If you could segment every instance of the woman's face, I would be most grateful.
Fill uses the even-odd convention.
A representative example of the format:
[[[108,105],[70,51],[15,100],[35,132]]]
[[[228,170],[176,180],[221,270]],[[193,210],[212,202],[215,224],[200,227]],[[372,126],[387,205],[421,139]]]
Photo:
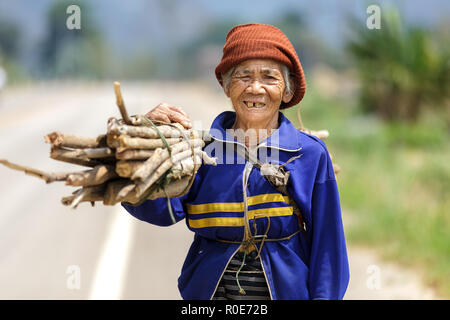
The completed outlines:
[[[231,78],[230,84],[224,90],[226,94],[230,99],[236,112],[236,121],[247,129],[252,128],[258,129],[265,128],[269,129],[273,122],[278,120],[278,114],[279,108],[282,102],[289,102],[292,98],[292,94],[285,93],[285,84],[280,63],[269,59],[251,59],[243,62],[236,66]]]

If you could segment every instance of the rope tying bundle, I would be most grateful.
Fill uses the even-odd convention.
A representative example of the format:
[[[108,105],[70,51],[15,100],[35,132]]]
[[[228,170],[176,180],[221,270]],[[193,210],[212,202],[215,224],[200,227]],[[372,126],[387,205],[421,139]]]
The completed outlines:
[[[165,188],[167,184],[167,177],[170,173],[170,170],[164,174],[158,182],[157,186],[162,189],[166,197],[168,206],[169,213],[172,223],[175,224],[176,220],[174,215],[172,206],[170,200],[171,197],[167,193]],[[155,129],[160,137],[169,153],[170,156],[172,156],[170,147],[166,139],[155,124],[148,118],[144,116],[139,116],[143,121],[143,123]],[[192,158],[195,163],[195,157],[194,148],[191,143],[189,137],[178,127],[170,123],[159,122],[171,126],[177,129],[188,143],[192,153]],[[188,184],[182,192],[178,196],[183,195],[191,186],[194,180],[196,171],[194,165],[191,173],[191,177]],[[150,188],[143,199],[140,203],[146,200],[154,190]]]

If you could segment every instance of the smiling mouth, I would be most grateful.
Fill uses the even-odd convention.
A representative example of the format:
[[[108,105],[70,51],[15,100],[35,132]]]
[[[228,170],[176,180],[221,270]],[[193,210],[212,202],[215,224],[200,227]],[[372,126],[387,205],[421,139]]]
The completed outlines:
[[[262,108],[266,106],[266,105],[267,104],[254,102],[244,101],[244,103],[247,107],[248,108]]]

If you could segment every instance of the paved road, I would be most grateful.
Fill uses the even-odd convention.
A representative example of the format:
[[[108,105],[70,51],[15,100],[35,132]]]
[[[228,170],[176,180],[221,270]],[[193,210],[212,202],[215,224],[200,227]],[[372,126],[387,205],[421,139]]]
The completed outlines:
[[[182,222],[167,228],[156,227],[132,218],[119,206],[113,207],[98,205],[94,208],[87,204],[82,204],[75,211],[60,204],[60,198],[71,193],[71,189],[60,183],[46,184],[41,180],[1,167],[0,176],[0,299],[180,299],[177,287],[177,279],[193,235]],[[47,83],[35,86],[5,89],[0,101],[0,157],[21,164],[49,171],[63,171],[75,167],[49,159],[49,145],[44,143],[44,135],[53,131],[89,136],[94,136],[106,130],[106,120],[111,116],[119,116],[115,103],[112,84]],[[165,83],[123,83],[121,88],[130,114],[143,113],[163,101],[183,107],[190,115],[197,129],[207,129],[218,112],[229,109],[229,104],[223,94],[213,88],[196,85],[185,85]],[[353,299],[377,299],[381,298],[410,299],[433,298],[433,294],[421,288],[420,279],[397,276],[398,270],[389,273],[377,257],[366,250],[350,248],[349,253],[352,270],[352,279],[346,298]],[[368,286],[368,277],[374,274],[373,265],[380,267],[381,281]],[[397,291],[391,290],[393,282]],[[386,274],[392,279],[386,282]],[[377,288],[377,283],[381,283],[381,288]]]

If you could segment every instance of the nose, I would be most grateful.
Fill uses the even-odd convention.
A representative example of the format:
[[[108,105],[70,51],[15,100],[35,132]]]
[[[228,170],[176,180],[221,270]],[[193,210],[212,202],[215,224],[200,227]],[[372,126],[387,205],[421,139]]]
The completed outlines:
[[[247,93],[256,94],[264,94],[264,89],[260,81],[256,79],[253,79],[253,80],[246,89]]]

